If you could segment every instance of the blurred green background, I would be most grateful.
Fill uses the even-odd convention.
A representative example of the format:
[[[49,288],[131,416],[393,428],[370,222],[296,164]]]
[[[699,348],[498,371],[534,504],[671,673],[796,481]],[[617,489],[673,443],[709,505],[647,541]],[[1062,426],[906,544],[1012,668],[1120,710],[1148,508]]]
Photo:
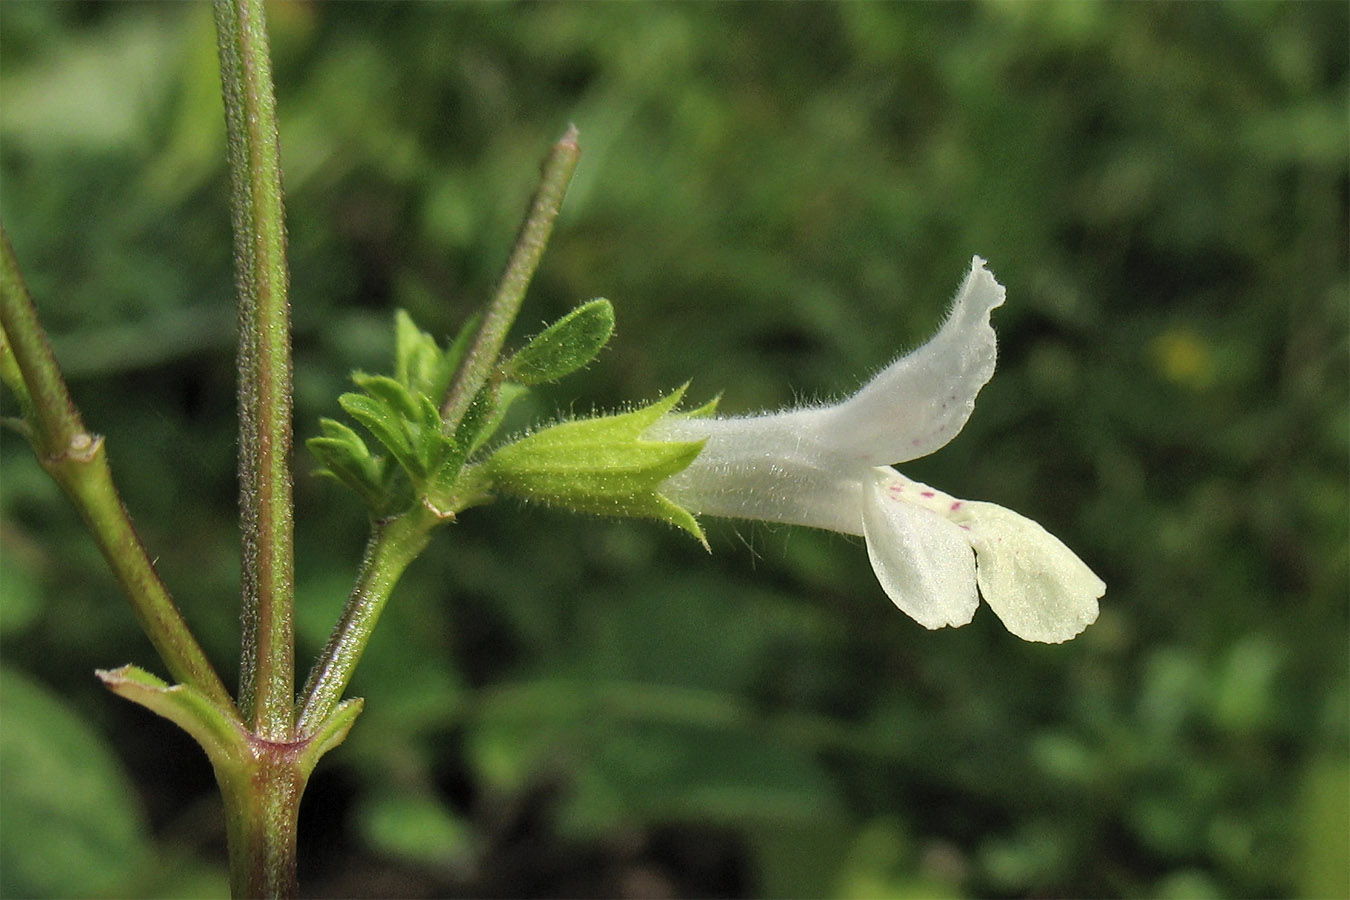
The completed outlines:
[[[571,121],[581,129],[584,158],[517,335],[596,295],[615,301],[619,332],[597,364],[524,405],[516,425],[648,400],[692,377],[691,397],[733,413],[840,395],[934,330],[973,253],[985,256],[1010,297],[996,315],[1001,365],[962,435],[905,472],[959,496],[994,501],[1040,520],[1107,580],[1100,621],[1065,646],[1023,644],[983,609],[968,628],[928,633],[894,609],[876,583],[860,540],[797,529],[708,521],[713,555],[661,524],[587,519],[506,503],[473,511],[437,537],[397,590],[352,688],[369,703],[348,742],[319,766],[302,809],[302,891],[311,896],[1345,897],[1350,894],[1347,297],[1347,8],[1345,3],[996,3],[959,4],[276,4],[271,9],[292,252],[297,439],[313,435],[354,368],[388,369],[394,307],[445,337],[490,294],[547,147]],[[0,8],[0,187],[4,221],[89,426],[105,434],[125,500],[186,615],[233,684],[238,642],[232,282],[222,122],[208,5],[10,2]],[[13,432],[1,445],[0,891],[6,896],[208,896],[225,891],[220,807],[205,756],[170,724],[103,692],[91,670],[135,662],[163,671],[74,516]],[[313,658],[347,593],[366,534],[362,511],[297,455],[300,659]]]

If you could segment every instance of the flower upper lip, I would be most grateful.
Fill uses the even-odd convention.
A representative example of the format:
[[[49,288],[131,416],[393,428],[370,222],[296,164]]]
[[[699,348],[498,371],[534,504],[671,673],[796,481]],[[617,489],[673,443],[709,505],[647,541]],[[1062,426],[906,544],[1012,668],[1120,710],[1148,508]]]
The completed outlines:
[[[665,480],[661,491],[673,501],[695,513],[797,524],[865,536],[872,564],[886,592],[898,606],[928,628],[966,624],[978,606],[978,590],[1011,631],[1028,640],[1059,642],[1074,636],[1095,619],[1104,584],[1070,550],[1033,521],[993,504],[961,501],[907,479],[888,466],[931,454],[954,438],[971,415],[977,394],[994,372],[997,340],[989,321],[991,311],[1004,302],[1005,292],[976,256],[941,328],[926,344],[888,365],[852,396],[837,404],[742,417],[667,416],[648,430],[647,437],[660,440],[706,440],[702,450],[689,467]]]
[[[978,391],[992,378],[996,360],[996,338],[989,320],[991,311],[1004,303],[1007,292],[985,268],[985,261],[976,255],[943,325],[927,343],[886,367],[854,395],[836,406],[821,409],[823,430],[835,443],[865,454],[870,465],[896,464],[929,455],[952,440],[970,417]]]
[[[829,499],[841,492],[861,496],[861,487],[872,467],[906,462],[929,454],[949,442],[969,419],[977,393],[992,375],[996,356],[996,337],[989,323],[989,312],[1004,302],[1005,292],[976,256],[942,327],[932,339],[884,368],[853,395],[838,404],[794,409],[776,413],[727,418],[667,417],[647,433],[651,437],[668,440],[707,440],[694,464],[665,483],[667,495],[696,512],[729,517],[760,519],[863,534],[858,516],[840,517]]]

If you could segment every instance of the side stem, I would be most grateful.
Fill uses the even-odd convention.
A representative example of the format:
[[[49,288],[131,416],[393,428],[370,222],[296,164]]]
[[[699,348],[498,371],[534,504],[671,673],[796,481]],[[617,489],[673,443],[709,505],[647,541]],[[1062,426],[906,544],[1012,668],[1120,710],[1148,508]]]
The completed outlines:
[[[221,710],[235,716],[234,703],[155,570],[114,485],[102,437],[87,432],[66,387],[4,229],[0,225],[0,321],[7,346],[21,374],[32,441],[44,469],[56,480],[86,523],[143,628],[175,680],[195,687]]]
[[[254,732],[261,738],[282,742],[292,736],[294,715],[294,602],[292,477],[290,470],[292,405],[288,277],[278,129],[265,22],[263,0],[215,0],[215,11],[226,116],[239,310],[239,382],[243,627],[240,704]]]
[[[428,544],[432,530],[442,521],[423,505],[419,504],[401,516],[378,524],[373,531],[356,583],[330,638],[311,671],[304,689],[296,733],[304,738],[320,726],[338,705],[373,631],[384,606],[403,572]]]
[[[472,345],[460,367],[441,409],[444,430],[451,434],[457,428],[480,390],[487,384],[544,250],[579,159],[578,131],[574,125],[569,127],[544,160],[540,182],[500,282]]]

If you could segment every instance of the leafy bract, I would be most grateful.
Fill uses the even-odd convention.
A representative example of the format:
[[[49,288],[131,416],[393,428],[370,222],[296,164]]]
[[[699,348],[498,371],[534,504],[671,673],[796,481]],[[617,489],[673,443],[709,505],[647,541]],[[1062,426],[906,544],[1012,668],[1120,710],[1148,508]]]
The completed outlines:
[[[387,475],[389,471],[386,458],[372,454],[365,442],[349,427],[333,419],[324,418],[319,421],[324,436],[307,439],[306,445],[323,466],[319,472],[335,479],[351,488],[372,508],[380,507],[387,493]]]
[[[587,365],[606,344],[613,332],[614,316],[612,305],[606,299],[596,299],[578,307],[533,338],[502,367],[506,377],[525,385],[534,385],[556,381]]]
[[[433,336],[419,328],[405,311],[400,309],[395,313],[395,378],[411,392],[423,394],[437,401],[444,396],[478,326],[479,319],[476,315],[462,327],[454,340],[446,349],[442,350]]]
[[[477,430],[462,427],[453,434],[446,433],[438,407],[476,329],[476,318],[465,325],[450,346],[442,350],[434,338],[416,326],[406,312],[399,310],[395,317],[394,377],[356,372],[351,377],[360,390],[341,394],[338,405],[371,434],[385,455],[378,454],[351,428],[330,418],[321,420],[322,436],[309,439],[306,444],[323,466],[321,473],[332,477],[353,489],[377,517],[392,513],[430,492],[433,485],[452,484],[465,460],[476,445]],[[501,418],[487,414],[476,425],[484,426]]]

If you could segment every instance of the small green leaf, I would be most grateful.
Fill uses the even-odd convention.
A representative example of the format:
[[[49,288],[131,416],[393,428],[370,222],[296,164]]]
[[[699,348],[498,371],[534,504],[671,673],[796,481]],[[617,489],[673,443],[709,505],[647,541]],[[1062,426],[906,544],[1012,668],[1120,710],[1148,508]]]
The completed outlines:
[[[424,470],[429,473],[438,471],[452,454],[457,445],[454,438],[441,431],[441,420],[439,411],[433,402],[425,396],[419,396],[418,403],[420,416],[417,420],[406,423],[412,437]]]
[[[360,698],[351,698],[342,702],[310,733],[306,735],[306,745],[300,756],[300,760],[307,770],[312,770],[322,756],[345,741],[357,717],[364,709],[364,700]]]
[[[420,486],[429,474],[438,470],[453,451],[454,439],[442,433],[440,413],[435,403],[423,393],[414,394],[396,380],[387,377],[357,373],[352,379],[367,392],[366,401],[357,400],[361,395],[345,394],[339,400],[343,407],[381,440],[409,474],[415,485]]]
[[[420,329],[405,311],[397,310],[395,326],[395,379],[415,395],[423,394],[439,404],[447,392],[450,381],[476,333],[481,317],[474,315],[463,325],[450,345],[444,350],[440,349],[434,337]]]
[[[362,391],[341,394],[338,405],[369,431],[397,464],[373,453],[353,430],[333,420],[322,420],[323,435],[309,439],[306,444],[325,467],[319,472],[353,487],[377,516],[403,508],[418,497],[446,500],[460,495],[454,483],[464,462],[498,427],[507,404],[518,396],[518,385],[502,390],[500,395],[484,392],[489,402],[469,429],[461,428],[455,436],[445,433],[439,405],[478,328],[477,316],[464,325],[450,346],[442,352],[431,335],[419,329],[408,314],[400,309],[395,316],[394,378],[355,371],[351,379]],[[481,488],[470,492],[483,500]]]
[[[422,411],[413,393],[395,379],[385,376],[354,372],[351,378],[360,388],[386,405],[401,418],[415,421],[421,418]]]
[[[198,690],[188,685],[172,685],[136,666],[128,665],[112,670],[96,670],[96,674],[112,692],[141,705],[177,724],[201,745],[214,765],[226,765],[248,756],[250,752],[242,726],[232,712],[218,708]]]
[[[503,366],[507,377],[528,386],[556,381],[586,365],[597,355],[612,335],[614,324],[614,312],[609,300],[597,299],[577,307],[531,340]]]
[[[339,421],[327,418],[320,418],[320,426],[325,438],[341,442],[349,446],[353,455],[370,458],[371,454],[363,439],[352,429]]]
[[[386,491],[386,467],[384,458],[373,456],[364,442],[352,429],[337,421],[327,418],[319,420],[325,436],[307,439],[306,445],[323,467],[320,472],[345,484],[358,493],[372,509],[378,510],[382,505]]]
[[[405,311],[400,309],[395,312],[395,378],[413,393],[421,393],[434,381],[440,369],[442,353],[433,337],[419,328]]]
[[[410,475],[425,476],[426,472],[420,468],[420,462],[408,435],[403,418],[383,401],[369,395],[350,392],[342,395],[338,398],[339,405],[350,415],[364,426],[398,461]]]

